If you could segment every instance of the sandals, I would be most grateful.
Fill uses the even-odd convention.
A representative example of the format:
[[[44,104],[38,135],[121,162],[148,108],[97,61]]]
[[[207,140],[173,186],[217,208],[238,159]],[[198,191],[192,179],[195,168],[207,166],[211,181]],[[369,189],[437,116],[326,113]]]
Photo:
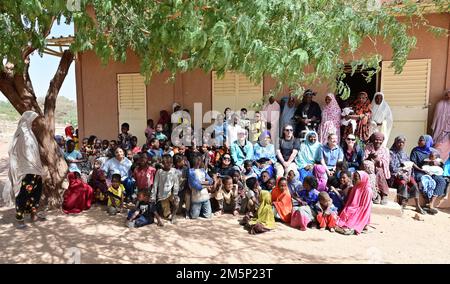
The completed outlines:
[[[418,209],[417,207],[415,211],[420,214],[422,215],[426,215],[427,214],[425,210],[424,212],[424,209],[420,207]]]
[[[335,231],[341,234],[346,235],[352,235],[354,234],[354,230],[353,229],[338,227],[336,227]]]

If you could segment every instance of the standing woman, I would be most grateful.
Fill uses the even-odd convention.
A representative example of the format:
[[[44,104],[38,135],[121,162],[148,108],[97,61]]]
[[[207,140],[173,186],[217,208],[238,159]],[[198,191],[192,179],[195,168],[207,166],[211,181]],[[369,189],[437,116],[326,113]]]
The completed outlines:
[[[347,116],[346,119],[355,119],[357,122],[357,127],[355,133],[358,138],[364,142],[368,140],[370,136],[370,120],[372,111],[371,110],[371,105],[370,101],[366,92],[360,92],[356,101],[352,104],[352,109],[355,113]],[[344,129],[344,137],[353,132],[351,124]]]
[[[22,229],[26,227],[24,220],[24,214],[30,213],[32,222],[38,220],[37,212],[43,188],[42,177],[44,174],[44,170],[42,166],[39,150],[39,145],[33,131],[36,126],[35,120],[39,116],[36,112],[30,111],[26,111],[22,115],[9,150],[9,182],[4,186],[3,198],[7,204],[12,202],[15,198],[17,228]]]
[[[340,141],[340,129],[341,113],[341,109],[338,104],[335,97],[333,93],[329,93],[325,98],[325,105],[322,112],[322,121],[319,128],[319,133],[320,143],[323,144],[327,143],[328,135],[333,133],[337,135],[338,141]]]
[[[436,145],[441,144],[439,148],[443,159],[445,159],[445,155],[450,151],[450,88],[444,92],[444,98],[438,102],[435,109],[433,122],[431,128],[433,131],[433,139]]]
[[[418,182],[420,182],[423,175],[431,175],[420,168],[424,165],[424,160],[428,158],[431,153],[434,152],[437,154],[437,149],[432,148],[433,142],[433,138],[429,135],[423,135],[419,137],[418,146],[413,149],[410,156],[411,161],[416,165],[414,173],[415,179]],[[434,208],[434,204],[437,197],[444,196],[445,194],[445,190],[447,185],[445,179],[441,176],[436,175],[432,175],[432,179],[436,182],[436,185],[432,195],[431,200],[429,200],[429,212],[432,214],[436,214],[438,211]]]
[[[371,104],[372,112],[372,119],[371,123],[372,133],[376,132],[380,132],[384,134],[385,138],[382,146],[386,146],[389,139],[390,133],[392,129],[393,123],[393,115],[391,109],[387,103],[385,99],[384,94],[380,92],[376,92]]]
[[[302,102],[297,108],[295,114],[295,118],[298,122],[296,129],[295,137],[299,137],[302,131],[307,130],[312,130],[317,131],[318,126],[321,122],[322,112],[318,103],[313,101],[313,97],[317,94],[309,89],[304,92]]]

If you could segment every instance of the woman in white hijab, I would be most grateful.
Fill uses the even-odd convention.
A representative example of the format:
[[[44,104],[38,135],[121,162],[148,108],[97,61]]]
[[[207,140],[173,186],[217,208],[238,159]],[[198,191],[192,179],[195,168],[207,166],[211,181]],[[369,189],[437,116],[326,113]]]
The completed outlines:
[[[45,173],[41,162],[38,143],[32,129],[34,120],[38,117],[38,113],[31,111],[25,111],[22,115],[12,141],[9,151],[9,179],[6,184],[3,191],[3,198],[7,205],[12,205],[15,199],[16,211],[16,219],[18,222],[18,228],[25,228],[24,217],[25,213],[30,213],[33,221],[38,220],[37,212],[42,191],[42,177]]]
[[[389,139],[390,133],[392,129],[393,123],[393,115],[391,109],[387,103],[385,99],[384,94],[380,92],[376,92],[374,96],[371,106],[372,110],[371,133],[380,132],[384,134],[385,138],[382,146],[386,146]]]

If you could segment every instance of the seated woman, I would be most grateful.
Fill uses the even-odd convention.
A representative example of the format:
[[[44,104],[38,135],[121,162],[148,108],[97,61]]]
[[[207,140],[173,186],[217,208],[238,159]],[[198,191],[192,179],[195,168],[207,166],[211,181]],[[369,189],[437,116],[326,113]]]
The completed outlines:
[[[270,131],[265,131],[259,136],[258,141],[253,147],[254,153],[254,160],[256,164],[253,168],[254,172],[257,174],[258,178],[261,177],[262,172],[267,171],[269,175],[269,177],[273,177],[274,173],[274,168],[273,166],[276,162],[275,150],[274,146],[271,142]]]
[[[215,169],[220,177],[228,176],[232,176],[235,171],[238,170],[239,172],[239,169],[233,166],[230,154],[226,153],[220,158]]]
[[[342,211],[339,215],[339,218],[337,224],[336,231],[342,234],[347,235],[360,234],[370,223],[370,219],[372,203],[372,191],[369,182],[368,175],[363,171],[358,171],[353,174],[353,187],[349,194],[347,201]]]
[[[316,204],[318,200],[319,193],[316,188],[317,188],[317,181],[314,176],[309,176],[304,179],[303,185],[303,189],[298,195],[293,198],[298,202],[299,206],[293,208],[293,211],[290,225],[295,228],[299,228],[300,230],[304,231],[311,222],[315,220],[316,214],[314,210]]]
[[[108,160],[103,164],[102,169],[106,175],[108,180],[110,180],[113,174],[120,174],[122,183],[124,185],[126,192],[126,197],[131,198],[134,192],[134,184],[135,186],[134,180],[131,176],[131,170],[132,162],[126,157],[124,152],[121,148],[117,148],[114,153],[115,153],[115,157]]]
[[[320,152],[319,150],[319,155],[321,163],[326,169],[327,175],[330,177],[334,175],[336,170],[336,164],[344,159],[343,154],[342,148],[338,145],[337,136],[336,134],[330,134],[328,138],[328,143],[322,146]]]
[[[232,143],[231,148],[231,156],[235,165],[239,167],[241,170],[243,167],[244,161],[249,160],[253,160],[253,147],[252,143],[248,141],[247,136],[247,131],[244,129],[239,129],[237,135],[238,136],[237,140]]]
[[[382,145],[384,140],[384,136],[381,132],[377,132],[371,135],[370,142],[366,145],[364,158],[373,162],[375,166],[375,171],[377,186],[379,193],[381,197],[381,204],[386,205],[388,201],[389,187],[387,182],[391,177],[389,169],[390,157],[388,149]]]
[[[294,160],[296,157],[300,148],[300,144],[298,140],[294,137],[293,133],[293,129],[292,125],[286,125],[283,131],[283,135],[279,142],[279,149],[276,150],[278,161],[275,166],[276,170],[277,177],[282,177],[286,176],[290,170],[297,170],[297,166]]]
[[[352,134],[349,134],[346,138],[345,142],[343,146],[344,159],[346,163],[348,170],[353,173],[354,172],[360,169],[364,159],[364,152],[361,148],[356,142],[356,136]]]
[[[63,199],[62,209],[64,213],[69,214],[77,214],[82,212],[82,211],[90,209],[92,202],[94,198],[94,192],[92,188],[87,184],[82,181],[80,171],[70,172],[68,175],[69,185],[68,189],[64,192]]]
[[[242,224],[248,227],[250,234],[254,234],[263,233],[275,229],[276,226],[274,217],[274,213],[272,207],[272,200],[270,192],[266,191],[261,191],[259,197],[259,206],[256,217],[251,219],[247,218],[247,215],[243,220]]]
[[[289,224],[291,219],[292,206],[292,202],[291,197],[288,186],[287,179],[281,176],[278,180],[277,186],[273,189],[271,193],[272,197],[272,203],[274,207],[274,213],[277,219],[279,219],[283,222]]]
[[[296,158],[296,163],[299,169],[300,177],[299,176],[300,182],[303,182],[304,178],[313,174],[313,168],[316,162],[320,160],[319,156],[321,145],[318,141],[317,132],[311,131],[306,134],[304,143],[301,144],[300,149]]]
[[[407,165],[408,162],[412,164],[408,156],[404,150],[406,140],[406,136],[397,136],[390,150],[390,163],[389,167],[391,174],[391,185],[397,189],[397,193],[398,203],[404,208],[408,202],[409,198],[414,198],[416,206],[416,211],[421,214],[425,213],[420,206],[419,201],[419,192],[417,184],[412,174],[412,165]]]
[[[431,174],[421,169],[424,164],[426,160],[432,152],[438,152],[432,147],[433,143],[433,140],[431,136],[427,135],[422,135],[419,139],[418,146],[413,149],[410,156],[411,161],[419,167],[414,167],[414,177],[417,182],[421,181],[422,176]],[[447,184],[443,176],[436,175],[432,175],[431,178],[435,181],[436,185],[429,199],[429,214],[436,214],[438,211],[434,208],[434,204],[437,197],[444,196]]]

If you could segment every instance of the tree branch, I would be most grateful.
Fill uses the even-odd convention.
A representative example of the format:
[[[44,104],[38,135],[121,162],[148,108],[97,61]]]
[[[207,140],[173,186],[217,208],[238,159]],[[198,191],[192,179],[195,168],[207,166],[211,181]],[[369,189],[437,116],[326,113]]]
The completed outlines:
[[[28,56],[36,50],[36,47],[30,46],[26,46],[28,47],[25,47],[22,53],[22,57],[24,61],[27,60]],[[45,29],[42,35],[46,39],[49,35],[53,26],[55,19],[56,21],[56,16],[52,16],[49,26]]]
[[[54,135],[55,123],[55,114],[56,100],[60,89],[63,83],[68,72],[74,57],[73,53],[69,50],[65,50],[61,59],[57,70],[53,78],[50,83],[45,100],[44,107],[44,114],[49,126],[49,131]]]

